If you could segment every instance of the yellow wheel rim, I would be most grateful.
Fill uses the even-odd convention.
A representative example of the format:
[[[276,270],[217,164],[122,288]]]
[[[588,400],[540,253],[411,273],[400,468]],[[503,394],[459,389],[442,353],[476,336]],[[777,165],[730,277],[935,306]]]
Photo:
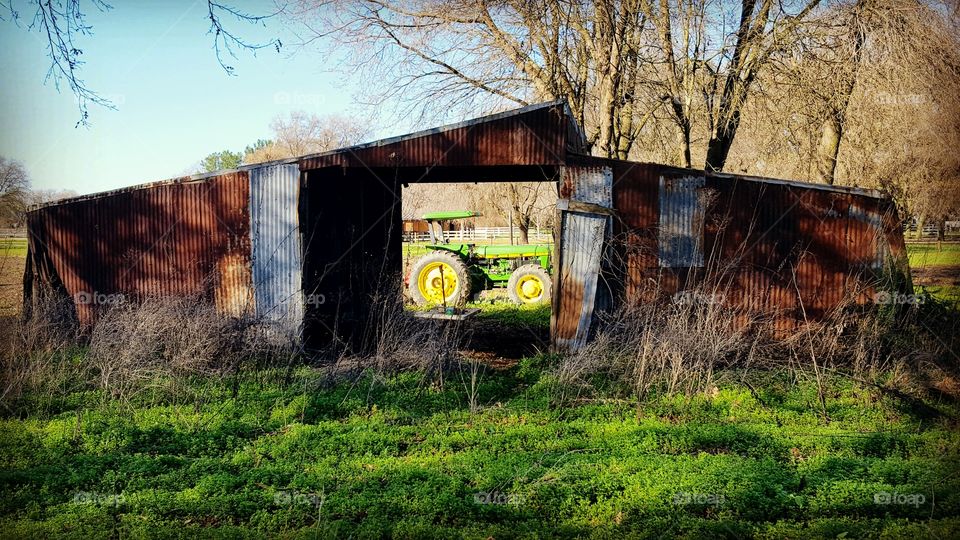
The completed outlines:
[[[539,301],[542,297],[544,290],[544,285],[540,278],[534,275],[526,275],[519,278],[516,285],[516,289],[517,297],[524,303],[533,303]]]
[[[418,289],[420,293],[427,301],[439,303],[451,301],[457,288],[458,281],[456,273],[450,265],[440,262],[433,262],[426,265],[419,274],[417,281]]]

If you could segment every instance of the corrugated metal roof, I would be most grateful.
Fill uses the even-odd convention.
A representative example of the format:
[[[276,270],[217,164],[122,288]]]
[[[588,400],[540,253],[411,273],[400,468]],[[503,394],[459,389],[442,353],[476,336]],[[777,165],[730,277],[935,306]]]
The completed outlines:
[[[550,166],[563,164],[567,153],[567,127],[572,120],[567,107],[561,102],[551,102],[402,136],[300,158],[301,169],[306,170],[334,166],[375,168],[380,167],[454,167],[532,165]]]
[[[298,164],[301,171],[333,166],[382,167],[495,166],[530,165],[554,166],[563,164],[569,149],[582,150],[587,145],[565,101],[559,100],[529,106],[403,135],[323,152],[243,166],[236,169],[197,174],[135,185],[36,205],[31,210],[67,203],[87,200],[178,184],[201,182],[224,175],[270,166]]]

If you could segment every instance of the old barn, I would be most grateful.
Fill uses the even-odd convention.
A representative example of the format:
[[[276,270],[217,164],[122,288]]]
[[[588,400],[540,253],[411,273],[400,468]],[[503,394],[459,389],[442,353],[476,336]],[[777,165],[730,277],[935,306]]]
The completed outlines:
[[[540,181],[554,183],[559,195],[551,335],[556,348],[575,348],[589,339],[598,311],[628,302],[657,300],[709,279],[723,281],[725,304],[771,317],[786,331],[806,318],[821,318],[848,298],[878,285],[886,269],[902,263],[905,254],[899,221],[892,201],[868,191],[590,157],[582,134],[563,102],[551,102],[330,152],[141,185],[66,200],[33,209],[28,217],[29,245],[24,287],[27,300],[49,291],[73,299],[79,322],[90,325],[97,313],[96,295],[122,294],[129,298],[197,294],[228,314],[261,316],[311,343],[321,344],[337,334],[348,335],[366,322],[371,294],[384,279],[398,279],[401,267],[401,186],[412,183]]]

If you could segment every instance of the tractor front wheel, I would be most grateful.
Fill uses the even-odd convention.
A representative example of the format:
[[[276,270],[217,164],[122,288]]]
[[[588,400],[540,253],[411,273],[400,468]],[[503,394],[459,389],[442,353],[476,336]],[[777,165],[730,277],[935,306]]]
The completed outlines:
[[[471,293],[471,283],[467,267],[460,258],[450,253],[439,251],[435,251],[425,255],[416,261],[411,271],[409,282],[409,289],[410,295],[416,303],[421,305],[434,304],[444,304],[448,306],[460,307],[466,303]]]
[[[552,289],[552,283],[550,277],[543,268],[537,265],[530,264],[519,267],[511,274],[507,287],[509,296],[514,302],[522,304],[536,304],[550,301]]]

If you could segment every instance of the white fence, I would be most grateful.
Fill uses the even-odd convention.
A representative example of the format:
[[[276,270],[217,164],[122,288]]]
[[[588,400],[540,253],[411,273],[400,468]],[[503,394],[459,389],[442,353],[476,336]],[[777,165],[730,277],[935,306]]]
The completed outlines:
[[[26,238],[26,228],[0,228],[0,238]]]
[[[482,242],[509,243],[510,227],[477,227],[472,229],[444,231],[444,236],[448,242]],[[531,228],[528,232],[529,243],[553,243],[553,231],[548,229]],[[430,236],[428,232],[416,233],[403,233],[403,242],[430,242]],[[520,231],[515,227],[513,232],[515,244],[520,242]]]

